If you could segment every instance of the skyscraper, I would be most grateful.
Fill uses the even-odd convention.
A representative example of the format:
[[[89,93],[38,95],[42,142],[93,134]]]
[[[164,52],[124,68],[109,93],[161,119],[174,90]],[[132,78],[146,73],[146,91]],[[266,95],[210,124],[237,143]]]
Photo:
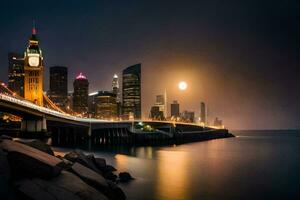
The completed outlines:
[[[122,113],[121,96],[120,98],[119,80],[117,74],[114,74],[112,82],[112,92],[116,95],[117,111],[117,117],[121,117],[120,116]]]
[[[132,116],[136,119],[141,119],[141,64],[138,64],[131,66],[123,70],[123,85],[122,93],[123,99],[123,113],[124,117],[128,119],[131,115]]]
[[[165,112],[166,110],[166,100],[165,95],[156,95],[156,101],[154,105],[154,106],[151,107],[150,114],[150,118],[160,120],[165,120],[166,116]]]
[[[35,26],[32,30],[32,35],[29,40],[29,44],[24,54],[25,55],[24,60],[24,69],[25,73],[24,86],[24,95],[25,99],[33,102],[37,104],[38,105],[43,106],[43,90],[44,66],[42,52],[40,48],[39,47],[39,42],[37,38]]]
[[[171,102],[171,117],[175,117],[176,118],[180,116],[180,113],[179,104],[175,99],[172,104]]]
[[[99,91],[98,94],[95,99],[95,103],[96,111],[95,115],[97,118],[104,119],[113,119],[117,118],[117,109],[116,94],[112,92],[108,91]]]
[[[116,101],[118,102],[120,101],[120,97],[119,84],[118,78],[117,74],[114,74],[112,82],[112,90],[113,92],[116,96]]]
[[[92,92],[94,93],[89,93],[88,100],[88,111],[91,116],[92,117],[96,117],[95,112],[96,114],[96,97],[98,96],[98,92]]]
[[[206,107],[204,102],[201,102],[200,107],[200,121],[204,126],[206,123]]]
[[[25,77],[24,68],[24,56],[16,53],[9,53],[8,56],[8,85],[9,89],[10,89],[18,95],[22,97],[24,97],[24,75]]]
[[[73,97],[73,111],[77,113],[78,114],[85,116],[88,114],[88,99],[89,83],[86,77],[81,73],[76,77],[76,78],[73,83],[74,90]]]
[[[67,67],[61,66],[52,66],[54,67],[50,67],[50,83],[49,98],[58,106],[63,109],[65,109],[67,103],[68,89],[68,71]]]

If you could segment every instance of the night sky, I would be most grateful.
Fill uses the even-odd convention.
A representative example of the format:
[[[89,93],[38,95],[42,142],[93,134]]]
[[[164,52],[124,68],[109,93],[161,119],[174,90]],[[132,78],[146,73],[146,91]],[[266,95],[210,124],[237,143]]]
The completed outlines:
[[[61,65],[69,67],[69,89],[72,90],[72,83],[77,73],[83,72],[90,81],[90,92],[110,89],[113,73],[121,74],[122,69],[133,64],[142,63],[142,106],[144,116],[148,116],[150,106],[154,103],[156,94],[162,94],[167,89],[169,102],[176,99],[180,102],[181,110],[195,110],[198,115],[201,101],[205,101],[209,109],[210,120],[217,116],[222,119],[229,129],[287,129],[300,128],[300,56],[300,4],[295,1],[265,1],[261,0],[235,1],[208,0],[204,1],[129,1],[123,0],[91,1],[78,0],[66,1],[11,1],[1,0],[0,5],[0,25],[1,29],[0,46],[0,80],[7,81],[7,53],[11,51],[21,52],[25,50],[31,31],[32,23],[35,19],[46,68],[46,77],[50,66]],[[184,80],[190,85],[186,91],[178,91],[177,82]],[[45,84],[46,91],[49,85],[47,76]]]

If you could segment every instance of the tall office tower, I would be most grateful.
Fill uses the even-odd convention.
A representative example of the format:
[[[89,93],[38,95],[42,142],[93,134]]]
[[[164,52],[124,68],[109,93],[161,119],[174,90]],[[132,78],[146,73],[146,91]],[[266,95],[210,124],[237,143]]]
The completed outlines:
[[[38,105],[43,106],[43,86],[44,70],[44,66],[42,52],[40,48],[39,47],[39,41],[38,41],[35,27],[33,27],[32,31],[32,35],[29,40],[29,44],[24,54],[24,69],[25,73],[24,86],[24,98],[37,104]]]
[[[102,119],[106,119],[108,120],[117,118],[117,109],[116,94],[112,92],[108,91],[99,91],[96,97],[95,98],[96,111],[95,114],[96,118]]]
[[[119,83],[117,74],[114,74],[112,82],[112,90],[113,92],[116,96],[116,101],[119,102],[120,102],[120,98]]]
[[[204,126],[206,123],[206,107],[204,102],[201,102],[200,107],[200,121]]]
[[[86,77],[81,73],[76,77],[76,78],[73,83],[74,90],[73,97],[73,111],[83,116],[87,116],[88,112],[88,98],[89,92],[88,94],[89,88],[89,83]]]
[[[124,118],[125,118],[129,119],[133,117],[135,119],[141,119],[141,64],[138,64],[131,66],[123,70],[123,80],[122,84],[123,88],[122,90],[123,102],[123,112]]]
[[[175,99],[172,104],[171,102],[171,117],[175,117],[176,118],[180,116],[180,113],[179,104]]]
[[[92,117],[96,117],[95,112],[96,114],[96,98],[98,94],[98,92],[92,92],[94,93],[89,93],[88,100],[88,111],[91,116]]]
[[[54,67],[50,67],[50,86],[49,97],[56,105],[65,110],[67,104],[68,88],[68,71],[67,67],[61,66],[52,66]]]
[[[153,120],[154,119],[164,120],[166,117],[166,113],[165,115],[166,108],[165,95],[156,95],[156,101],[154,107],[153,105],[151,109],[150,116]],[[157,109],[158,107],[158,111],[156,111]]]
[[[67,95],[67,99],[66,110],[67,111],[70,113],[72,113],[73,107],[73,91],[68,91]]]
[[[116,95],[117,109],[117,117],[121,117],[120,116],[122,113],[121,96],[120,98],[119,80],[117,74],[114,74],[112,82],[112,92]]]
[[[16,53],[9,53],[8,56],[8,88],[14,92],[18,95],[22,97],[24,97],[24,75],[25,77],[24,68],[24,56]]]

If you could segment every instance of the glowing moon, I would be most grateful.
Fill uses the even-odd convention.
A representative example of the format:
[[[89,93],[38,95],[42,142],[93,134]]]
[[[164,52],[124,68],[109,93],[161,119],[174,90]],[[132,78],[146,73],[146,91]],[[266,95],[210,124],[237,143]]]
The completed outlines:
[[[184,81],[180,81],[182,82],[179,82],[178,86],[180,90],[186,90],[187,88],[187,83]]]

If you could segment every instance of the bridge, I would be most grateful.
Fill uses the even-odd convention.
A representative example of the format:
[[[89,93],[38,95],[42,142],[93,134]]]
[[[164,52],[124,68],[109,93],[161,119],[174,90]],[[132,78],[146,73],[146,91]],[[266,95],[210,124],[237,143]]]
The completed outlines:
[[[45,96],[45,101],[48,101],[48,107],[39,106],[16,95],[12,92],[3,84],[0,85],[0,111],[13,114],[22,118],[21,123],[20,131],[25,134],[30,133],[39,133],[51,132],[53,143],[60,144],[77,144],[87,140],[87,138],[91,139],[92,143],[97,144],[123,144],[144,143],[145,141],[159,143],[163,141],[165,142],[175,138],[180,138],[183,140],[188,137],[191,138],[197,138],[210,135],[209,137],[215,135],[212,133],[229,133],[224,129],[221,130],[210,127],[204,127],[196,124],[168,121],[137,120],[133,121],[115,121],[103,120],[92,118],[87,118],[75,116],[64,112],[58,108]]]

